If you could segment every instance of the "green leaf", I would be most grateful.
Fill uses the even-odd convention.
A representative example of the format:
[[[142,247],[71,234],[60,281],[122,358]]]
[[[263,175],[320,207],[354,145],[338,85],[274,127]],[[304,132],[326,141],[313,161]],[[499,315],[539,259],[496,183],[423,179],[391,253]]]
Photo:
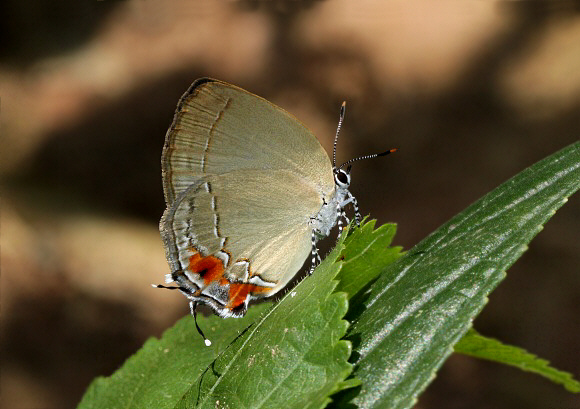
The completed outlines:
[[[379,273],[369,259],[378,258],[383,264],[388,264],[398,257],[400,248],[387,249],[395,232],[395,225],[385,225],[373,232],[374,220],[360,228],[346,233],[343,247],[341,239],[335,249],[314,272],[313,276],[303,281],[253,327],[248,334],[237,339],[231,347],[217,359],[210,371],[206,371],[184,397],[177,408],[204,407],[213,407],[219,402],[230,402],[235,407],[261,407],[308,408],[323,407],[330,401],[329,396],[337,391],[357,386],[360,382],[355,379],[344,380],[353,368],[345,362],[350,352],[334,346],[338,338],[326,336],[322,330],[329,318],[320,319],[316,317],[324,304],[336,298],[342,304],[346,296],[331,279],[336,275],[345,280],[349,298]],[[346,331],[345,321],[340,321],[340,325],[335,330],[336,335]],[[334,261],[338,258],[343,261],[340,273]],[[276,378],[286,377],[282,387],[276,382]],[[341,308],[334,320],[343,316],[346,311]],[[299,327],[291,328],[293,322],[300,322]],[[334,372],[337,376],[329,381],[329,375]],[[287,375],[287,370],[293,366],[292,375]],[[239,399],[231,402],[232,395]],[[246,377],[250,381],[238,382]],[[249,369],[247,362],[253,362]],[[323,304],[324,296],[329,296]],[[276,360],[271,359],[275,352]],[[319,362],[312,367],[312,362]],[[334,306],[330,311],[336,312]]]
[[[188,392],[176,407],[183,408],[247,407],[258,408],[323,408],[330,400],[329,396],[342,388],[354,386],[355,382],[343,380],[352,372],[352,366],[347,361],[351,352],[351,343],[342,339],[348,326],[348,322],[342,319],[348,307],[346,294],[333,292],[337,283],[334,279],[342,264],[335,262],[343,248],[343,239],[340,239],[336,247],[314,272],[311,277],[307,277],[233,342],[192,385]]]
[[[311,277],[305,279],[273,307],[268,303],[252,306],[243,319],[224,319],[214,316],[208,318],[200,317],[200,325],[214,344],[206,348],[195,329],[192,317],[185,317],[163,335],[161,340],[151,339],[110,378],[99,378],[92,383],[79,406],[83,408],[123,407],[128,408],[214,407],[218,406],[241,407],[277,407],[322,408],[330,401],[329,396],[337,391],[358,385],[358,380],[345,380],[352,370],[352,365],[347,362],[351,351],[350,342],[342,340],[348,326],[343,317],[348,307],[346,293],[334,291],[337,283],[334,278],[342,265],[335,262],[344,247],[342,237],[334,250],[316,270]]]
[[[505,276],[505,270],[517,260],[526,249],[527,243],[541,230],[542,226],[580,185],[580,143],[576,143],[528,168],[490,193],[445,224],[397,261],[388,266],[365,294],[364,308],[349,331],[348,338],[353,341],[355,370],[352,374],[363,382],[360,389],[339,396],[343,405],[351,402],[363,408],[410,408],[418,395],[432,380],[436,371],[452,351],[452,346],[463,336],[487,301],[487,296]]]
[[[345,379],[352,369],[347,360],[350,353],[350,343],[338,340],[345,334],[347,324],[342,318],[346,310],[346,293],[337,291],[333,278],[339,270],[346,290],[353,294],[375,277],[379,271],[371,261],[376,258],[383,263],[392,262],[398,255],[399,249],[387,249],[395,231],[395,225],[385,225],[373,231],[375,220],[344,235],[345,240],[339,240],[336,248],[314,272],[291,291],[273,309],[271,302],[252,306],[243,319],[222,319],[216,316],[199,317],[199,323],[213,343],[211,348],[205,347],[190,316],[184,317],[172,328],[165,332],[160,340],[151,339],[110,378],[97,378],[90,386],[79,407],[84,408],[118,407],[144,408],[199,407],[215,405],[218,400],[223,404],[244,405],[255,407],[291,407],[290,401],[296,407],[323,407],[334,392],[358,385],[357,379]],[[334,263],[338,257],[344,263]]]
[[[518,368],[524,371],[536,373],[556,383],[561,384],[568,390],[575,393],[580,393],[580,382],[574,380],[571,374],[556,369],[550,366],[548,361],[539,358],[535,355],[528,352],[521,348],[509,345],[506,345],[495,339],[485,337],[478,333],[474,329],[470,329],[466,334],[454,347],[454,351],[463,354],[479,358],[502,363]]]
[[[360,228],[354,229],[345,241],[345,248],[341,255],[344,260],[342,269],[338,275],[339,282],[336,291],[345,291],[348,295],[349,299],[358,294],[362,289],[379,275],[387,265],[393,262],[401,256],[402,247],[388,247],[391,243],[396,231],[396,225],[392,224],[385,224],[374,230],[376,220],[370,220],[367,224],[363,222]]]
[[[212,341],[212,347],[206,347],[196,330],[193,319],[189,315],[181,319],[170,329],[165,332],[160,340],[152,338],[148,340],[140,350],[126,361],[123,366],[110,377],[106,378],[102,377],[95,379],[89,387],[78,407],[79,409],[102,408],[153,408],[160,409],[173,407],[176,403],[191,386],[192,380],[196,379],[209,364],[217,357],[219,352],[224,350],[240,332],[254,321],[265,311],[272,306],[270,302],[252,307],[244,318],[225,320],[216,316],[206,317],[198,316],[198,322]]]

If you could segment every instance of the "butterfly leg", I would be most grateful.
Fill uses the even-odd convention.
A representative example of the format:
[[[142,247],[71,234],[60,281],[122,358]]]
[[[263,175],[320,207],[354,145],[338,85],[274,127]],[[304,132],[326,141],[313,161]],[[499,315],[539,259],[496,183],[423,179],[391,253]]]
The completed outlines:
[[[337,220],[337,224],[339,231],[339,236],[342,232],[343,228],[343,218],[345,213],[343,208],[340,203],[337,203],[337,212],[338,216]]]
[[[321,261],[316,244],[317,238],[315,231],[313,229],[312,234],[312,248],[311,253],[312,257],[311,262],[311,267],[308,274],[311,275],[316,267]]]
[[[343,225],[347,225],[350,223],[350,219],[347,217],[346,212],[342,207],[340,210],[339,208],[337,223],[339,230],[339,237],[342,233],[343,229]]]
[[[352,201],[353,206],[355,214],[355,219],[357,226],[359,226],[360,228],[361,216],[359,210],[358,203],[355,197],[351,195]]]
[[[342,209],[341,214],[342,219],[343,219],[345,224],[348,225],[350,223],[350,219],[347,217],[346,212],[344,209]]]
[[[340,209],[344,208],[347,204],[352,203],[354,209],[355,215],[355,219],[357,226],[360,226],[361,216],[359,210],[358,203],[356,199],[351,193],[347,191],[347,197],[343,202],[339,204]]]

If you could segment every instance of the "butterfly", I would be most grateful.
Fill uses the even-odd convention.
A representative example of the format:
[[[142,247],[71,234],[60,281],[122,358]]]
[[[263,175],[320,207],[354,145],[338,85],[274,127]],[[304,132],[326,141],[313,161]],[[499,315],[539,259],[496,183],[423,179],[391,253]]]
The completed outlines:
[[[202,78],[195,81],[179,101],[173,121],[167,132],[162,155],[162,175],[166,209],[160,222],[160,230],[171,273],[166,276],[166,284],[175,282],[175,286],[154,285],[159,288],[177,289],[189,300],[192,315],[196,318],[196,309],[199,304],[207,305],[220,317],[240,317],[244,315],[251,300],[274,295],[288,284],[311,254],[311,272],[320,260],[316,243],[328,235],[336,224],[341,231],[343,222],[349,222],[344,209],[349,204],[353,205],[357,224],[361,221],[357,201],[349,191],[351,162],[386,155],[397,149],[353,159],[336,167],[336,146],[345,111],[343,103],[335,139],[332,162],[314,135],[292,115],[264,99],[235,86],[211,78]],[[212,344],[203,334],[196,321],[196,327],[208,346]]]

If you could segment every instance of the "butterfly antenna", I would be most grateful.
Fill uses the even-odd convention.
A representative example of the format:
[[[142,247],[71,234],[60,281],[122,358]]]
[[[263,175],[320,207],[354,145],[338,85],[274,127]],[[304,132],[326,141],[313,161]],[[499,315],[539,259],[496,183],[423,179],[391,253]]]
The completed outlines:
[[[198,324],[197,319],[197,314],[196,310],[197,306],[197,302],[190,301],[189,305],[190,305],[191,314],[193,315],[196,328],[198,332],[202,337],[204,340],[205,345],[209,347],[212,344],[210,340],[206,337],[201,329]]]
[[[357,158],[352,159],[342,164],[338,169],[340,169],[346,165],[348,165],[356,161],[367,159],[370,159],[382,156],[388,155],[388,154],[396,152],[397,150],[398,149],[394,148],[384,152],[376,154],[362,156]]]
[[[346,101],[343,101],[340,111],[340,115],[336,133],[334,142],[333,153],[333,167],[336,168],[336,151],[339,134],[344,118],[345,114],[345,111]]]

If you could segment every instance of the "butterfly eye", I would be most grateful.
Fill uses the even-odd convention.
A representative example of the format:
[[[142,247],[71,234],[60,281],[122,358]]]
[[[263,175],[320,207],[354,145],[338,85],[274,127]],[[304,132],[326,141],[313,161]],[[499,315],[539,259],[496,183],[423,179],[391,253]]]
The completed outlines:
[[[350,177],[348,173],[343,170],[340,169],[336,172],[335,177],[335,183],[341,187],[348,187],[350,184]]]

